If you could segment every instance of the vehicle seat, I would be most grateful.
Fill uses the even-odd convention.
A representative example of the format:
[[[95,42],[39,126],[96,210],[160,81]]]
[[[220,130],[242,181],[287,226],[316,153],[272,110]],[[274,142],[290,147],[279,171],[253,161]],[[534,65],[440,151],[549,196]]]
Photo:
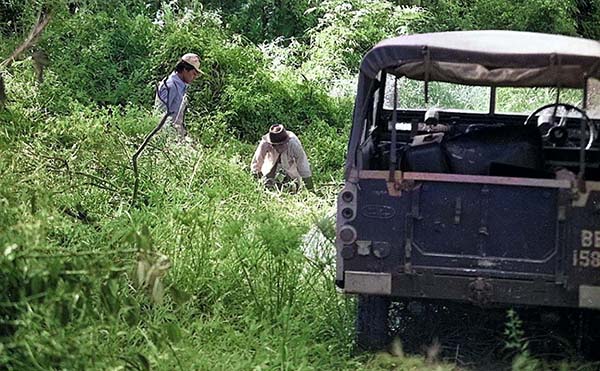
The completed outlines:
[[[480,127],[472,127],[468,132],[456,135],[448,139],[443,143],[451,171],[457,174],[486,175],[524,176],[529,168],[533,173],[543,172],[544,165],[542,139],[539,130],[535,127],[522,125],[524,126]],[[503,174],[494,174],[497,168]],[[514,167],[514,174],[510,171]]]
[[[403,171],[423,172],[446,173],[450,172],[450,168],[448,162],[446,154],[441,144],[437,142],[430,143],[417,146],[407,147],[404,153],[402,164]]]

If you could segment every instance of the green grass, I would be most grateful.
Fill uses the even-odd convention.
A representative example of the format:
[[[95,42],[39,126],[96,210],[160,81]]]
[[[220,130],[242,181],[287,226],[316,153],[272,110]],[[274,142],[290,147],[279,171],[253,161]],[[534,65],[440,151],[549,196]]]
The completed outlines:
[[[0,295],[0,363],[7,369],[151,369],[160,370],[215,369],[219,370],[276,369],[305,370],[455,370],[452,364],[428,363],[422,357],[405,355],[401,352],[356,355],[354,349],[355,301],[334,290],[333,246],[326,238],[313,245],[310,255],[305,253],[304,237],[320,228],[331,240],[333,227],[331,213],[341,183],[346,137],[337,129],[317,120],[300,134],[315,169],[318,191],[293,194],[266,191],[249,175],[249,164],[255,145],[223,135],[223,122],[193,115],[189,124],[198,141],[195,147],[176,145],[163,134],[154,139],[139,159],[140,191],[138,202],[132,203],[134,175],[129,162],[138,145],[157,122],[157,116],[137,106],[100,108],[74,104],[72,112],[62,115],[44,112],[35,101],[17,101],[1,114],[3,124],[0,133],[0,260],[2,291]],[[516,360],[516,370],[543,364],[526,354]],[[168,261],[163,270],[149,273],[162,256]],[[24,95],[35,87],[16,83]],[[146,283],[140,286],[139,272]]]
[[[319,195],[308,193],[292,194],[265,192],[248,174],[249,151],[245,144],[232,141],[224,152],[222,146],[189,148],[158,140],[140,157],[142,204],[130,205],[133,175],[128,162],[141,133],[151,127],[152,117],[134,109],[119,116],[84,109],[71,117],[55,118],[51,127],[27,121],[9,123],[15,133],[2,142],[0,201],[5,205],[1,210],[0,264],[3,270],[2,322],[5,327],[0,358],[9,369],[86,368],[104,369],[124,366],[142,369],[357,369],[366,358],[352,358],[354,302],[334,290],[330,261],[307,258],[301,248],[303,235],[332,209],[336,186],[320,188]],[[167,256],[171,265],[162,279],[165,290],[162,304],[158,304],[150,290],[136,286],[136,271],[142,250],[151,266],[158,253]],[[140,123],[138,133],[124,134],[132,121]],[[320,244],[316,249],[334,249],[330,244]]]
[[[288,63],[279,75],[270,69],[269,59],[242,35],[232,35],[218,13],[203,11],[200,6],[186,9],[175,1],[161,7],[163,27],[143,12],[122,4],[108,6],[92,2],[75,14],[59,14],[37,45],[48,52],[52,60],[42,84],[36,83],[31,59],[25,57],[2,72],[9,96],[8,108],[0,113],[0,370],[96,369],[179,370],[448,370],[456,367],[405,355],[397,345],[392,353],[355,354],[354,341],[355,299],[335,291],[331,242],[312,243],[310,255],[306,253],[305,236],[319,229],[331,240],[333,226],[330,216],[341,182],[352,110],[352,96],[333,98],[326,93],[336,81],[350,81],[362,53],[386,34],[410,32],[420,10],[361,0],[350,13],[339,1],[324,2],[319,9],[329,17],[292,48],[277,53],[291,53],[299,60]],[[139,197],[132,203],[134,183],[131,156],[159,120],[149,109],[154,81],[171,69],[174,59],[192,46],[200,52],[207,75],[190,89],[191,106],[188,123],[196,147],[176,145],[163,134],[156,136],[139,159]],[[256,139],[274,122],[281,122],[297,132],[311,160],[317,191],[294,194],[265,191],[248,173]],[[470,103],[473,97],[462,91],[455,96],[440,88],[439,95],[454,102]],[[21,41],[19,34],[2,39],[4,55]],[[518,367],[536,364],[534,359],[520,357]],[[146,2],[129,1],[146,10]],[[520,103],[515,97],[508,107]]]

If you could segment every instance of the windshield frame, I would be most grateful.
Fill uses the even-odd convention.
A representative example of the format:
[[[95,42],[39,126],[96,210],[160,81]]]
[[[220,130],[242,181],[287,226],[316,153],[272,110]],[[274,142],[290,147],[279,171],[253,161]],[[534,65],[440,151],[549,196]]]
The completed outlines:
[[[393,106],[392,95],[394,77],[398,78],[399,93],[397,107],[402,110],[427,110],[433,108],[450,112],[460,112],[480,114],[496,114],[527,115],[534,110],[543,105],[555,102],[567,103],[584,109],[588,89],[587,84],[581,89],[576,88],[544,87],[512,87],[476,86],[435,81],[430,82],[411,79],[405,76],[397,77],[388,71],[384,71],[378,76],[381,80],[378,85],[385,87],[375,92],[378,96],[374,99],[381,107],[374,107],[375,111],[382,109],[391,110]],[[524,99],[506,100],[506,96],[513,96],[516,92]],[[600,93],[600,79],[597,89]],[[412,100],[414,103],[407,103],[406,100]],[[465,94],[464,98],[455,98]],[[499,111],[498,107],[505,107]],[[466,105],[471,107],[460,106]]]

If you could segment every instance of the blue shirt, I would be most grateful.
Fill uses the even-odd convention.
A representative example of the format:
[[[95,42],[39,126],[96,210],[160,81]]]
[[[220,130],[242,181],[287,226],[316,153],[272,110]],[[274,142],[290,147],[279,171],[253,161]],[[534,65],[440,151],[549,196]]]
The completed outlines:
[[[162,109],[167,111],[170,117],[174,120],[178,115],[182,105],[188,84],[187,84],[178,76],[176,72],[173,72],[168,78],[160,83],[157,94],[157,105]]]

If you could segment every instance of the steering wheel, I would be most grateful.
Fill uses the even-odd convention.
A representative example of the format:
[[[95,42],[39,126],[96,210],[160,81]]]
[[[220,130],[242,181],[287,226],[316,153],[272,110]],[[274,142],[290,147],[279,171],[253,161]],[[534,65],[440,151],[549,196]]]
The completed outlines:
[[[524,125],[529,125],[531,120],[542,111],[550,108],[554,108],[550,118],[550,122],[538,122],[537,125],[541,132],[544,139],[556,145],[565,145],[573,147],[580,147],[581,144],[576,144],[569,140],[567,127],[566,126],[569,111],[577,111],[581,116],[581,120],[585,120],[586,125],[588,129],[587,134],[588,138],[586,144],[585,149],[590,149],[597,136],[596,128],[587,115],[586,112],[579,108],[570,104],[562,103],[551,103],[540,107],[533,111],[527,118],[524,123]],[[567,112],[562,116],[557,116],[556,111],[558,107],[563,107]],[[560,117],[560,121],[556,119]]]

